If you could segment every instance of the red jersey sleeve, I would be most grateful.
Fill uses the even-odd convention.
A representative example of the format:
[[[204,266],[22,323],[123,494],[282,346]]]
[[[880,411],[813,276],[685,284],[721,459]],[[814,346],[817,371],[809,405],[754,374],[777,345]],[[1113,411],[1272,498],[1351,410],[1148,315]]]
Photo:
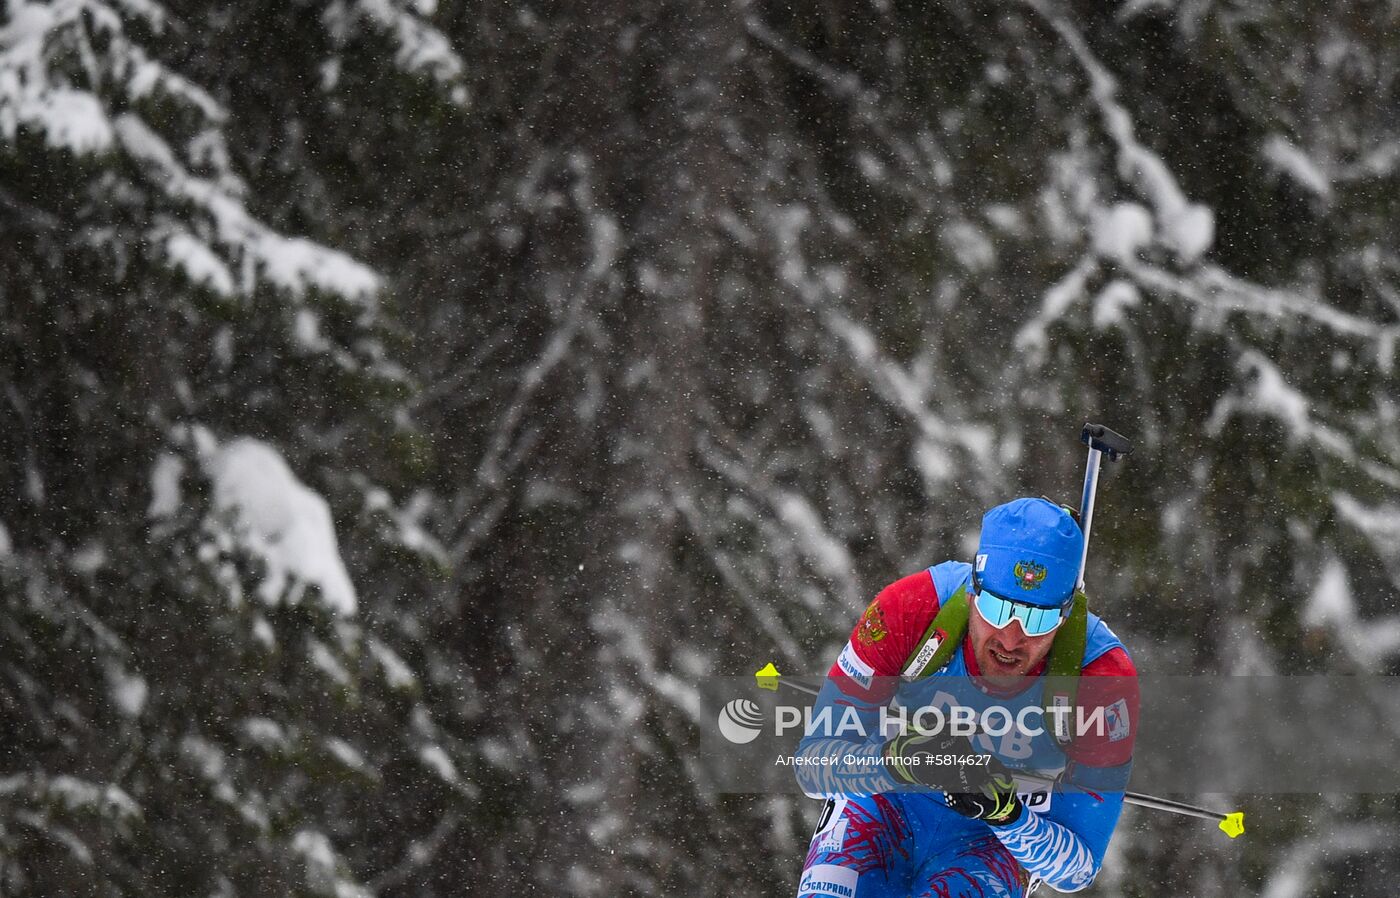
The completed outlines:
[[[939,601],[931,576],[926,569],[895,581],[880,592],[858,620],[845,647],[828,674],[846,695],[868,701],[883,703],[892,695],[905,664],[919,640],[938,611]]]
[[[1131,760],[1139,712],[1139,692],[1136,669],[1123,647],[1114,647],[1082,669],[1076,701],[1081,713],[1090,719],[1101,711],[1103,715],[1103,726],[1090,726],[1076,737],[1066,753],[1075,763],[1095,767],[1112,767],[1124,764]]]

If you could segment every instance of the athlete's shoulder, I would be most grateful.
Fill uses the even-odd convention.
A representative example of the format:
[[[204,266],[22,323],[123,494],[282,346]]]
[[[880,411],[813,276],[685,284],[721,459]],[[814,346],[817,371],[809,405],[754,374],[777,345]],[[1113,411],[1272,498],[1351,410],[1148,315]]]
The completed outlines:
[[[1082,671],[1082,676],[1129,677],[1137,677],[1137,671],[1135,665],[1125,647],[1120,644],[1109,649],[1083,666]]]
[[[1119,660],[1112,663],[1126,662],[1131,668],[1132,662],[1122,641],[1106,622],[1096,614],[1089,612],[1087,621],[1085,645],[1082,666],[1085,671],[1100,658],[1110,655]]]
[[[879,606],[885,614],[898,613],[909,615],[936,614],[939,606],[939,595],[930,569],[924,569],[902,577],[885,586],[877,595],[871,607]]]
[[[858,685],[863,698],[885,693],[884,688],[872,690],[872,686],[878,678],[898,678],[910,654],[938,612],[941,598],[931,569],[924,569],[892,581],[880,591],[858,619],[842,652],[830,673],[844,685]]]
[[[931,567],[927,571],[939,595],[945,597],[951,596],[961,587],[966,586],[970,587],[973,570],[973,566],[965,562],[953,561],[946,561]]]
[[[879,665],[891,674],[896,676],[902,668],[903,657],[909,652],[937,613],[940,605],[940,595],[929,570],[925,569],[899,578],[881,590],[865,611],[852,634],[852,642],[862,649],[868,649],[887,663]]]

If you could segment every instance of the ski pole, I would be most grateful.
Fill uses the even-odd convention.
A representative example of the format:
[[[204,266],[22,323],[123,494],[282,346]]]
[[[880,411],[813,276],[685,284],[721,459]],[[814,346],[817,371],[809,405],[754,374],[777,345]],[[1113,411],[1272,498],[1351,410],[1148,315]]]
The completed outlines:
[[[1089,447],[1087,464],[1081,500],[1079,523],[1084,537],[1084,542],[1076,585],[1078,590],[1084,590],[1090,531],[1096,495],[1098,475],[1102,456],[1107,455],[1110,461],[1117,461],[1131,453],[1133,447],[1127,438],[1102,425],[1086,423],[1081,431],[1081,441]]]
[[[1244,832],[1243,812],[1223,813],[1184,803],[1141,794],[1129,792],[1125,794],[1125,800],[1131,799],[1133,803],[1139,806],[1198,818],[1218,821],[1221,829],[1233,838]]]
[[[1217,821],[1221,830],[1233,839],[1244,833],[1244,812],[1223,813],[1185,803],[1125,790],[1124,801],[1140,807],[1204,819]],[[769,663],[755,673],[756,686],[767,691],[776,691],[779,685],[814,696],[818,694],[818,690],[782,677],[773,663]],[[1051,785],[1059,783],[1055,778],[1018,770],[1013,773],[1018,778],[1038,781]]]
[[[1204,819],[1218,821],[1220,829],[1233,839],[1244,832],[1243,812],[1224,813],[1185,803],[1130,791],[1124,791],[1125,802],[1136,806]],[[1058,781],[1054,777],[1044,776],[1015,769],[1012,774],[1020,779],[1027,779],[1055,785]]]

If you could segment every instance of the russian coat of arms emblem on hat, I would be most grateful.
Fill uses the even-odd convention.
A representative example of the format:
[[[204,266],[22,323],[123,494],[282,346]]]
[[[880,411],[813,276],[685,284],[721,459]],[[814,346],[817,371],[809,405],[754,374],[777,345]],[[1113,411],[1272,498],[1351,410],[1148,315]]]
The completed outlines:
[[[1018,584],[1022,589],[1031,590],[1039,589],[1047,574],[1045,566],[1033,561],[1019,561],[1014,568],[1014,573]]]

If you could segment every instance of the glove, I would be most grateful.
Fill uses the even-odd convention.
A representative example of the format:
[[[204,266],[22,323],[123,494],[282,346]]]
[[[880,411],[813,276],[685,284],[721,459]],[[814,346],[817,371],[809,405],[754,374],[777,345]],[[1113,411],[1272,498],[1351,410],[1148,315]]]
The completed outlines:
[[[978,790],[963,792],[947,792],[946,803],[949,808],[966,817],[982,820],[992,826],[1005,826],[1018,822],[1023,812],[1023,804],[1017,794],[1015,781],[1006,768],[994,758],[985,770],[989,770],[987,777]]]
[[[883,748],[886,768],[896,780],[904,784],[923,786],[941,791],[962,793],[980,791],[990,775],[989,768],[971,758],[986,754],[975,751],[966,737],[942,733],[931,735],[912,732],[892,737]],[[992,756],[991,763],[1002,769],[996,758]]]

